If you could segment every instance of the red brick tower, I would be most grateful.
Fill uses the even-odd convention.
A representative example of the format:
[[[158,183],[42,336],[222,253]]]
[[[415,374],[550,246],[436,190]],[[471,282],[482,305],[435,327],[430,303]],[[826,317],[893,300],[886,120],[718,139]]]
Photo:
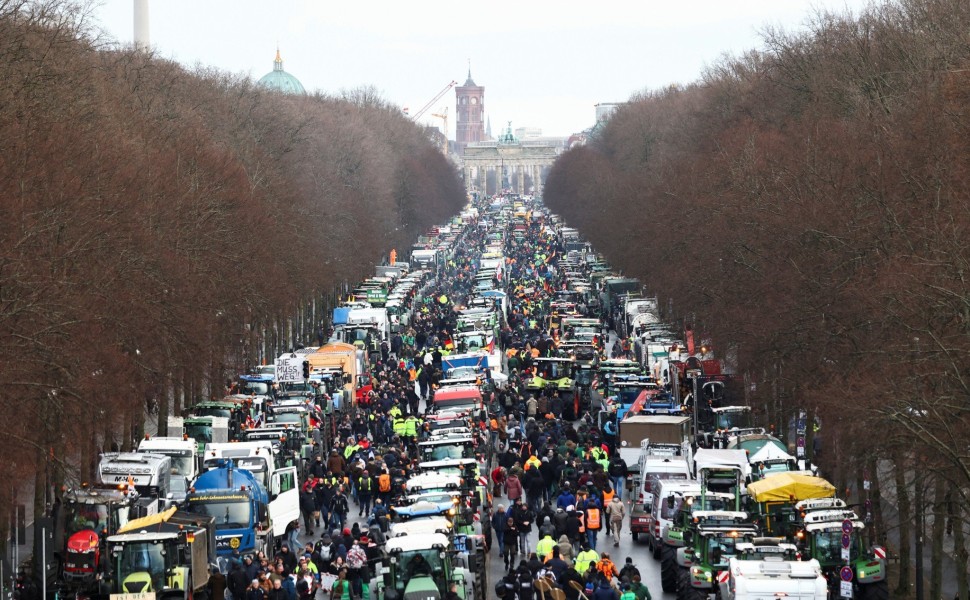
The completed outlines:
[[[462,155],[466,146],[470,143],[483,141],[485,137],[484,124],[484,87],[476,85],[471,76],[469,67],[468,77],[465,83],[461,86],[456,87],[457,118],[456,129],[456,143],[458,147],[458,154]]]

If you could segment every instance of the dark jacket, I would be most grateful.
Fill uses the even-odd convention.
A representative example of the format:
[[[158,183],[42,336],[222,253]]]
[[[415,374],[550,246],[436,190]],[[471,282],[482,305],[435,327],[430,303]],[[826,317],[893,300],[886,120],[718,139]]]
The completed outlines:
[[[207,596],[213,600],[224,600],[225,590],[227,589],[228,583],[227,578],[220,572],[214,569],[210,576],[209,581],[207,585],[209,594]]]
[[[618,596],[617,592],[607,583],[604,580],[594,591],[591,600],[617,600]]]
[[[247,578],[245,571],[241,563],[235,563],[227,579],[227,586],[235,600],[243,600],[245,597],[246,589],[252,580]]]

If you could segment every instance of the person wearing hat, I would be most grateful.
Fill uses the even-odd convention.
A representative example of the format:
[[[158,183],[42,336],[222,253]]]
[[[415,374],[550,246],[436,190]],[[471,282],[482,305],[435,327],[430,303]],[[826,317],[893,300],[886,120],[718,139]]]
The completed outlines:
[[[627,557],[624,566],[620,569],[618,577],[621,579],[626,579],[632,582],[634,575],[639,576],[640,572],[634,564],[632,557]]]
[[[611,580],[619,574],[615,564],[610,558],[608,553],[604,552],[594,568],[608,581],[613,581]]]
[[[589,548],[587,543],[583,542],[582,549],[578,554],[575,560],[574,565],[577,572],[581,575],[585,575],[592,565],[599,562],[600,558],[596,551]]]
[[[260,585],[260,582],[258,578],[253,578],[245,592],[244,600],[265,600],[265,594]]]

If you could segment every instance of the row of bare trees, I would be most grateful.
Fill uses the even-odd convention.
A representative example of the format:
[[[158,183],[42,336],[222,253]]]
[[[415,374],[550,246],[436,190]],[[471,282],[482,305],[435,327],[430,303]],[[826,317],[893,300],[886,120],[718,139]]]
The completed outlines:
[[[11,502],[32,502],[18,482],[35,481],[37,511],[61,482],[88,474],[99,450],[112,446],[129,447],[142,429],[148,410],[163,416],[221,390],[227,376],[309,335],[325,313],[325,298],[342,283],[360,281],[392,246],[403,250],[424,230],[458,212],[465,194],[457,174],[419,128],[368,89],[337,96],[284,96],[256,86],[252,81],[214,71],[191,70],[147,54],[104,46],[88,27],[84,7],[60,0],[0,0],[0,197],[3,219],[0,231],[0,435],[5,441],[0,471],[0,515],[7,515]]]
[[[863,476],[873,481],[875,539],[894,542],[903,566],[911,563],[910,535],[926,521],[935,565],[945,549],[954,557],[963,599],[967,598],[967,549],[964,539],[970,496],[970,84],[970,3],[959,0],[899,0],[870,8],[858,16],[818,13],[801,32],[764,31],[764,49],[719,61],[694,84],[639,94],[617,112],[588,145],[566,153],[553,168],[546,189],[547,204],[577,226],[622,270],[642,278],[670,304],[714,342],[735,349],[751,395],[765,422],[781,429],[802,408],[821,420],[822,469],[854,499],[862,501]],[[929,592],[938,599],[942,574],[934,568]],[[905,593],[913,581],[904,567],[897,588]],[[896,477],[875,477],[889,469]]]

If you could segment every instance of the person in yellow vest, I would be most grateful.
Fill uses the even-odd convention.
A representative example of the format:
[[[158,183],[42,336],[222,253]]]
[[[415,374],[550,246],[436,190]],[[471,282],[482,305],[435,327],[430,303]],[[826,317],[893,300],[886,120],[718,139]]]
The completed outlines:
[[[395,435],[402,439],[406,433],[406,421],[401,415],[399,410],[397,415],[395,416],[393,421],[392,428]]]
[[[408,446],[412,446],[416,440],[419,427],[420,428],[419,419],[412,414],[405,419],[405,430],[402,439]]]
[[[539,557],[544,557],[552,552],[552,548],[556,546],[556,542],[549,533],[538,542],[536,548],[536,552]]]
[[[394,419],[396,419],[402,415],[402,412],[400,408],[396,403],[388,411],[389,416],[390,416]]]
[[[594,564],[598,562],[600,558],[596,551],[591,549],[585,544],[583,544],[583,548],[577,556],[575,560],[574,567],[580,575],[585,575],[586,571]]]

